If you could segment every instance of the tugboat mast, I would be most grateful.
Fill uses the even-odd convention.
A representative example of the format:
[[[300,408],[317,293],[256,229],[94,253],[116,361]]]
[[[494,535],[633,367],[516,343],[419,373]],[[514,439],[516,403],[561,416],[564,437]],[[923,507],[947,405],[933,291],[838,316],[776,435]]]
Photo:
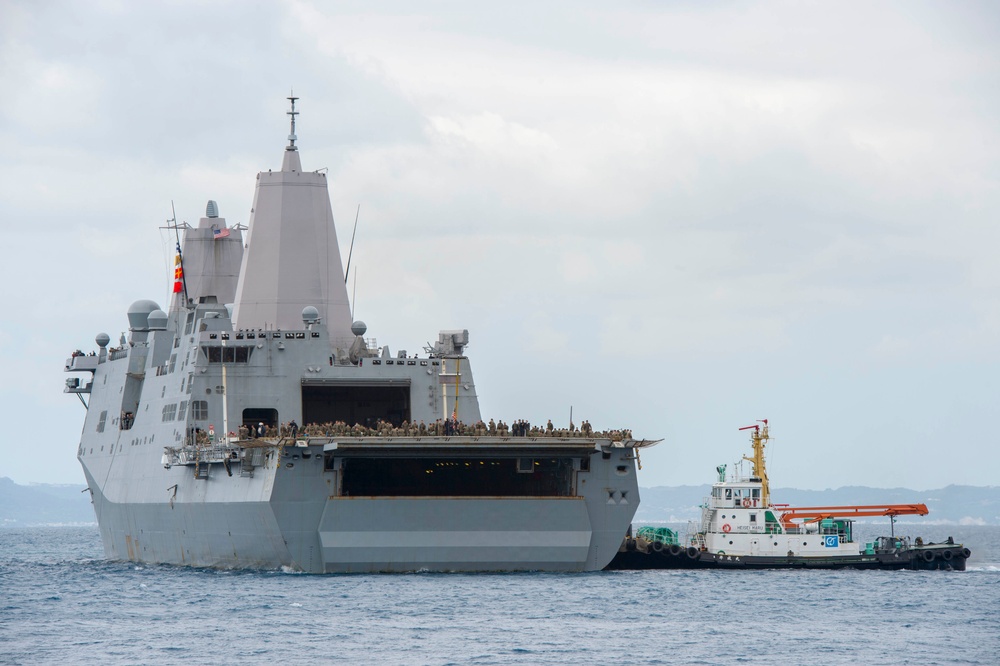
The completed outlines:
[[[762,419],[763,428],[759,425],[748,426],[740,428],[740,430],[753,429],[752,439],[753,457],[751,458],[744,455],[743,459],[752,463],[753,467],[752,475],[755,480],[759,479],[762,485],[762,503],[764,507],[770,507],[769,483],[766,471],[764,449],[769,438],[768,419]]]

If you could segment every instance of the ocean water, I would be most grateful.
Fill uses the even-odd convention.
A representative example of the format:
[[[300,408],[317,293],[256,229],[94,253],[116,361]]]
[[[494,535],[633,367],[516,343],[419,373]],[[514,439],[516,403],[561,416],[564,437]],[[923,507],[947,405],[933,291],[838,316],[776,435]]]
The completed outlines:
[[[1000,664],[1000,527],[896,527],[898,531],[938,541],[950,534],[975,552],[966,572],[809,571],[660,571],[575,574],[438,574],[313,576],[282,572],[236,572],[105,562],[96,527],[0,528],[0,663],[15,664],[598,664]],[[873,526],[860,526],[876,534],[885,531]]]

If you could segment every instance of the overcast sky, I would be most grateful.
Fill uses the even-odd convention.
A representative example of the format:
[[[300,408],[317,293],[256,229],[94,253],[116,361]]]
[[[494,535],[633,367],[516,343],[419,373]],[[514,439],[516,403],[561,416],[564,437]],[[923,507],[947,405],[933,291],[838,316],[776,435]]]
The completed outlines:
[[[426,12],[410,2],[373,4],[286,2],[5,2],[0,5],[0,213],[4,249],[0,272],[6,295],[0,338],[5,435],[0,442],[0,475],[26,482],[85,483],[75,455],[85,410],[75,396],[63,394],[63,360],[77,347],[89,352],[101,330],[118,339],[129,303],[147,297],[168,304],[172,241],[161,228],[175,203],[178,220],[196,223],[210,198],[230,224],[248,221],[257,171],[279,168],[288,130],[285,99],[291,88],[300,99],[298,135],[304,169],[327,168],[341,242],[347,243],[359,203],[356,314],[382,346],[416,352],[441,329],[469,328],[471,357],[484,417],[562,422],[587,418],[598,428],[629,427],[639,436],[665,440],[642,456],[641,486],[701,484],[749,449],[740,427],[768,417],[774,426],[769,469],[773,485],[818,489],[856,484],[934,489],[950,484],[996,485],[1000,461],[1000,12],[994,3],[497,3],[433,3]]]

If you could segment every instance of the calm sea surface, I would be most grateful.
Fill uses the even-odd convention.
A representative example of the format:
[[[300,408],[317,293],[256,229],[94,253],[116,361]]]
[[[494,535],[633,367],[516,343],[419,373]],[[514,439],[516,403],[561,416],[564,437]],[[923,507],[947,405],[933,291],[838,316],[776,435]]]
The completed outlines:
[[[581,574],[441,574],[312,576],[275,572],[233,572],[105,562],[96,527],[0,528],[0,664],[125,664],[334,663],[359,664],[992,664],[1000,663],[1000,527],[899,526],[896,531],[939,541],[951,534],[975,553],[966,572],[773,571],[761,572],[666,571]],[[859,541],[885,530],[861,524]]]

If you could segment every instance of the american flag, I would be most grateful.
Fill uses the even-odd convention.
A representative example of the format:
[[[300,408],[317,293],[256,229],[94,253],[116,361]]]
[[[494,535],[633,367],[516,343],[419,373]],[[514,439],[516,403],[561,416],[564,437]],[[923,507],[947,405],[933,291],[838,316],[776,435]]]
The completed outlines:
[[[213,238],[217,239],[229,237],[230,233],[230,229],[225,227],[221,228],[214,226],[212,228],[213,234]]]

